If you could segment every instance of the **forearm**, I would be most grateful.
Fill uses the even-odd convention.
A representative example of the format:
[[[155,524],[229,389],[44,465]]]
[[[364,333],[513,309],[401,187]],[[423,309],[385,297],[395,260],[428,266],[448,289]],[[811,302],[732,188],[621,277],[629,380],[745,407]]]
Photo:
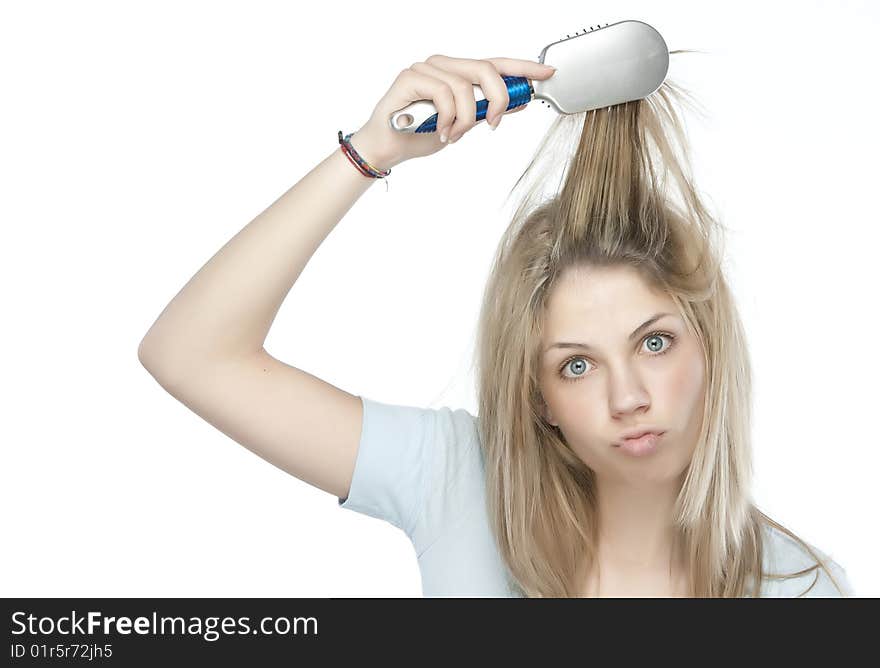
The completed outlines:
[[[260,351],[282,302],[317,248],[356,201],[377,179],[362,175],[337,146],[335,150],[224,245],[190,280],[165,308],[143,339],[138,351],[140,361],[155,373],[174,373],[227,358],[244,356]],[[369,161],[376,155],[377,166],[383,166],[379,151],[364,138],[359,142],[356,133],[351,144]]]

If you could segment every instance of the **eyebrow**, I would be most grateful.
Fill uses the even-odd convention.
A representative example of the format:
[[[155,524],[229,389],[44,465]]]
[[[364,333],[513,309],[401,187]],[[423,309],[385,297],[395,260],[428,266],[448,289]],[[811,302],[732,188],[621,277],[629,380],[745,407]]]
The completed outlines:
[[[657,313],[637,327],[629,336],[630,341],[634,339],[641,331],[663,317],[675,315],[672,313]],[[548,352],[552,349],[557,348],[576,348],[588,350],[592,350],[591,346],[585,343],[575,342],[557,342],[547,347],[544,352]]]

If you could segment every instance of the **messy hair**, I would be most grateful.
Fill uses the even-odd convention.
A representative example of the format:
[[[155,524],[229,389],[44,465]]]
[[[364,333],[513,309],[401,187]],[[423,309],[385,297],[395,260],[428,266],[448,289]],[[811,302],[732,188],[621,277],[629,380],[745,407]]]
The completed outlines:
[[[560,430],[544,421],[538,379],[544,314],[552,292],[567,269],[588,266],[626,266],[669,295],[702,348],[707,382],[700,435],[674,507],[674,525],[688,568],[690,597],[760,596],[762,580],[799,577],[821,567],[840,591],[824,559],[799,537],[760,511],[752,500],[751,365],[742,322],[722,268],[724,226],[710,214],[694,184],[682,118],[677,107],[697,108],[691,93],[668,79],[649,97],[580,114],[559,114],[515,188],[534,176],[497,248],[483,296],[475,348],[480,439],[486,466],[487,507],[496,543],[519,595],[531,597],[578,597],[586,576],[597,563],[598,518],[595,474],[570,447]],[[762,528],[772,526],[794,539],[816,562],[808,568],[789,574],[764,573]],[[539,186],[554,182],[558,175],[560,186],[547,198]]]

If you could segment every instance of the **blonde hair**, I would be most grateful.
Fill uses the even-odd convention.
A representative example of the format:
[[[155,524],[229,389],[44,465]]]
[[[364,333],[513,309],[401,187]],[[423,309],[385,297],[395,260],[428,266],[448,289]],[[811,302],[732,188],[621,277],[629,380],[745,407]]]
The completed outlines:
[[[762,579],[797,577],[822,567],[840,591],[824,560],[804,541],[757,509],[751,497],[752,457],[750,434],[752,384],[749,354],[738,310],[722,270],[723,226],[708,213],[693,183],[684,126],[674,103],[695,103],[690,93],[668,79],[649,98],[557,118],[516,187],[532,172],[543,185],[555,178],[552,161],[559,163],[561,187],[550,199],[539,200],[537,185],[528,190],[500,241],[486,286],[478,323],[476,357],[480,441],[486,464],[487,507],[496,543],[520,595],[531,597],[579,597],[579,587],[597,562],[597,511],[594,473],[570,448],[561,432],[544,421],[538,375],[543,318],[548,299],[563,273],[571,267],[624,265],[636,269],[646,281],[667,291],[703,349],[707,381],[701,434],[676,502],[674,522],[688,569],[691,597],[760,596]],[[817,562],[808,568],[788,575],[763,573],[761,527],[771,525],[797,541]]]

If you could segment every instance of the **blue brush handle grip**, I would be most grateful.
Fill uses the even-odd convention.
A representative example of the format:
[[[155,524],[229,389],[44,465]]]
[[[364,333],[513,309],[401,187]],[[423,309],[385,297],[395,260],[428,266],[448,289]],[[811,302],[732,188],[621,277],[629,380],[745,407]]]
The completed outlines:
[[[421,100],[413,103],[393,114],[389,122],[392,128],[401,132],[412,132],[419,133],[436,132],[438,114],[431,100]],[[524,77],[501,75],[509,94],[509,102],[505,112],[528,103],[533,97],[534,91],[529,80]],[[488,99],[483,98],[476,101],[476,122],[484,120],[489,103]],[[398,116],[410,115],[415,120],[406,127],[399,127]],[[475,92],[482,96],[482,90],[475,84]]]

